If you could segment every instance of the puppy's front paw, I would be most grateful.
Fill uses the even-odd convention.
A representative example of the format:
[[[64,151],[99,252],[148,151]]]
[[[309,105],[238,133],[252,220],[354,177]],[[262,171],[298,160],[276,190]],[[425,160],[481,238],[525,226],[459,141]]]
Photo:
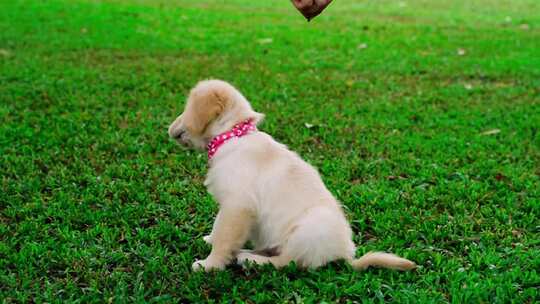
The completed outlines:
[[[223,270],[225,267],[225,265],[220,263],[215,263],[206,259],[204,260],[199,260],[195,261],[192,265],[192,269],[195,271],[204,271],[208,272],[214,270]]]
[[[206,243],[211,245],[212,243],[212,237],[211,235],[207,235],[203,237],[203,239]]]

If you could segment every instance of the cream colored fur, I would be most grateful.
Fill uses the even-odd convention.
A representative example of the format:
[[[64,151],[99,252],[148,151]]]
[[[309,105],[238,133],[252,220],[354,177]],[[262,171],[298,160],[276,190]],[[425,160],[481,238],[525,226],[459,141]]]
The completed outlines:
[[[222,269],[235,259],[241,264],[248,261],[260,264],[270,263],[280,268],[293,260],[302,267],[316,268],[332,261],[342,259],[348,261],[356,269],[363,269],[372,266],[403,270],[415,269],[415,263],[388,253],[372,252],[354,260],[355,246],[352,241],[352,232],[339,203],[327,189],[316,170],[297,155],[261,130],[239,138],[231,139],[221,146],[209,163],[209,170],[205,183],[209,192],[219,204],[219,209],[211,234],[203,239],[212,245],[211,253],[206,259],[195,261],[192,269],[205,270]],[[218,80],[208,80],[199,82],[191,91],[184,112],[169,126],[169,135],[183,145],[203,149],[213,137],[232,128],[236,124],[251,117],[258,124],[264,116],[254,111],[244,96],[228,83]],[[255,250],[241,250],[248,240],[252,242]],[[270,250],[276,255],[268,256],[258,253]]]

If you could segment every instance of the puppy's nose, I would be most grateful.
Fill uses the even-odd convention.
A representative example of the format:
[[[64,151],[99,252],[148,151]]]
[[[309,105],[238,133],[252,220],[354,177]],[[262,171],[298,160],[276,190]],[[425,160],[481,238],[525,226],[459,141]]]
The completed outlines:
[[[180,139],[182,136],[186,131],[184,130],[180,130],[180,131],[179,133],[174,135],[173,138],[178,139]]]
[[[168,133],[169,137],[174,138],[176,138],[178,133],[181,132],[181,128],[178,127],[177,124],[174,123],[170,125],[168,129]]]
[[[183,114],[181,114],[181,115],[177,117],[173,123],[169,126],[168,131],[169,136],[176,139],[180,137],[185,131],[185,130],[182,126],[182,122],[181,124]]]
[[[182,135],[187,131],[184,129],[176,123],[172,123],[168,130],[169,137],[176,139],[180,139]]]

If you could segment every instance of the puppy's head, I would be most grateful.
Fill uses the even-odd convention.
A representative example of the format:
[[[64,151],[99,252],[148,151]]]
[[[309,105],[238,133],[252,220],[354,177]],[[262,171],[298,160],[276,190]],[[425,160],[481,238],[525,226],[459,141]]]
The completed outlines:
[[[184,110],[169,127],[168,132],[169,136],[184,146],[202,149],[216,136],[230,129],[236,124],[247,119],[252,119],[256,125],[263,119],[264,115],[254,111],[249,103],[243,95],[235,88],[226,82],[219,80],[206,80],[198,83],[190,92]]]

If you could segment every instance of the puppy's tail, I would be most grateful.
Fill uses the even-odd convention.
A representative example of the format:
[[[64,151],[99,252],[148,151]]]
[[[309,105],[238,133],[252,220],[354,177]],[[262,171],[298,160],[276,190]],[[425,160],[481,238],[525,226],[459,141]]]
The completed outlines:
[[[404,258],[399,257],[393,254],[380,252],[369,252],[358,259],[353,260],[350,262],[353,268],[357,270],[364,270],[371,266],[376,267],[385,268],[404,271],[409,270],[416,268],[416,264],[413,262]]]

